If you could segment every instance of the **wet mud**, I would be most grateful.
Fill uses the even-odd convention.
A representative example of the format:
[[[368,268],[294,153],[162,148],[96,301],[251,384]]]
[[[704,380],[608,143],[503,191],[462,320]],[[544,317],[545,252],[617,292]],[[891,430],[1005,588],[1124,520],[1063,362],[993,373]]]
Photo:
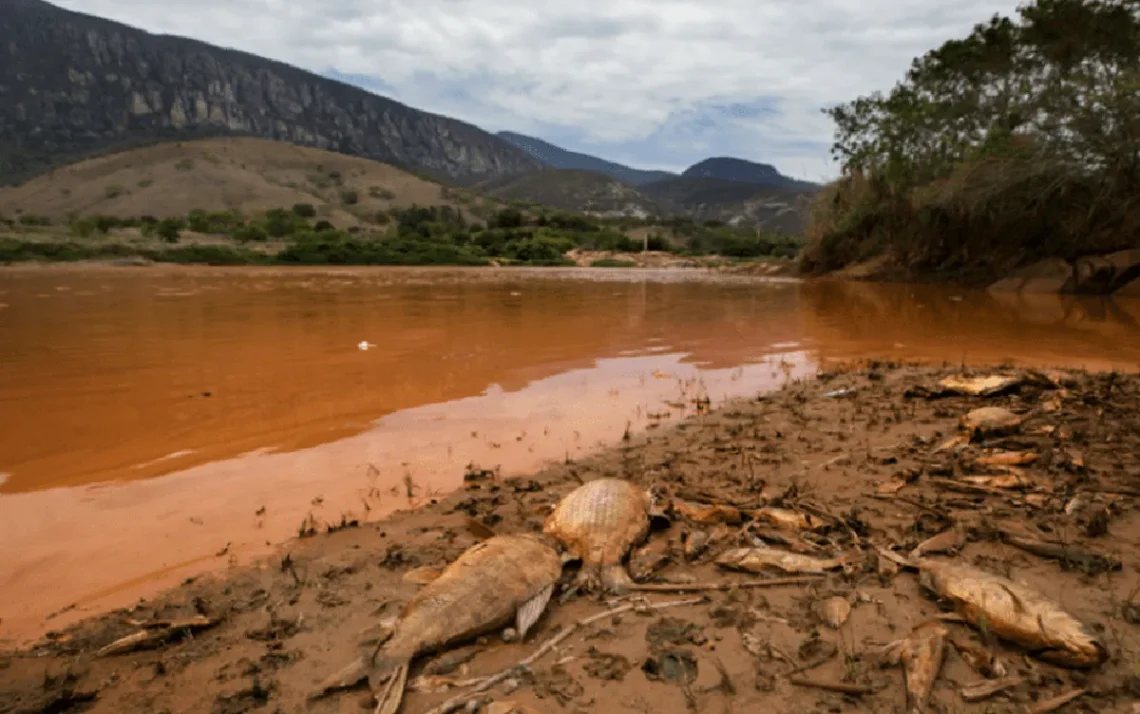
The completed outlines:
[[[557,502],[586,482],[603,477],[627,479],[650,491],[662,507],[625,564],[634,582],[620,594],[574,588],[579,563],[568,560],[547,609],[521,639],[510,627],[413,658],[400,712],[580,712],[1133,712],[1140,693],[1140,516],[1140,377],[1122,374],[924,367],[865,362],[830,367],[816,376],[623,440],[619,446],[517,479],[471,464],[461,490],[426,507],[363,525],[348,522],[295,539],[258,566],[195,578],[160,596],[51,634],[32,648],[0,654],[0,712],[368,712],[376,706],[366,681],[308,700],[320,683],[357,656],[380,648],[405,605],[448,564],[492,534],[539,533]],[[1038,628],[1024,624],[1036,612]]]

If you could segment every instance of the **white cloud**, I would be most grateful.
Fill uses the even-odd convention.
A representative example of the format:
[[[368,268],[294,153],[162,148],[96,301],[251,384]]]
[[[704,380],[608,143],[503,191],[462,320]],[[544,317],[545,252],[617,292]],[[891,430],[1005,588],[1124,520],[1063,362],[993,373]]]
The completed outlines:
[[[536,0],[167,0],[57,0],[61,5],[159,32],[183,35],[277,59],[322,73],[335,72],[380,80],[393,98],[417,107],[470,121],[490,130],[508,129],[534,134],[576,150],[606,149],[608,159],[682,168],[711,150],[772,163],[788,174],[815,177],[833,171],[826,154],[832,128],[819,109],[892,84],[903,75],[912,58],[988,19],[995,12],[1012,13],[1017,0],[577,0],[569,3]],[[760,103],[774,110],[733,116],[722,107]]]

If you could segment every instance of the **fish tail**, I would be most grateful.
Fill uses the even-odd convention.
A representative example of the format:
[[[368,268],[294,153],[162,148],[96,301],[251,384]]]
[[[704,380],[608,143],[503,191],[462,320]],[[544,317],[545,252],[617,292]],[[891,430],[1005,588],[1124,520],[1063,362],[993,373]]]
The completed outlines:
[[[395,664],[394,669],[390,667],[378,667],[369,678],[374,693],[377,701],[373,714],[395,714],[399,711],[406,685],[410,661],[405,660]],[[379,683],[385,674],[391,674],[382,690],[377,692]]]
[[[357,658],[325,679],[313,690],[306,697],[311,700],[317,699],[335,691],[351,688],[368,679],[368,669],[363,658]]]

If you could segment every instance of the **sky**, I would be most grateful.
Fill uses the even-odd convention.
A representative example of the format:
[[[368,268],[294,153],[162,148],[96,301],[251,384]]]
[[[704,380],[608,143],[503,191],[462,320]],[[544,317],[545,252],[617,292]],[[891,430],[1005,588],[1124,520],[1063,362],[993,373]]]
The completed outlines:
[[[784,174],[813,182],[833,177],[838,169],[828,155],[833,126],[821,109],[891,86],[902,77],[913,58],[951,38],[962,36],[995,13],[1012,14],[1015,0],[478,0],[54,0],[63,7],[116,20],[153,32],[180,35],[261,55],[349,82],[417,108],[462,119],[490,131],[509,130],[539,137],[556,145],[637,167],[679,171],[708,156],[733,156],[773,164]]]

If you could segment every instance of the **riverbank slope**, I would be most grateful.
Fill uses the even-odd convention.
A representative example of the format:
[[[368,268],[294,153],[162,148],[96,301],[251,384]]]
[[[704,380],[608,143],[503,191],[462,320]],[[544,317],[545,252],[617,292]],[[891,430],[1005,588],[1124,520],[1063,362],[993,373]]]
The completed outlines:
[[[1023,379],[994,397],[930,396],[929,389],[958,370],[870,363],[842,369],[660,429],[579,462],[557,464],[529,477],[502,479],[472,464],[463,490],[423,509],[369,524],[333,524],[282,546],[280,555],[258,568],[234,568],[223,578],[194,578],[173,592],[54,634],[29,650],[0,655],[0,696],[5,712],[81,711],[119,712],[363,711],[370,696],[362,689],[305,704],[305,695],[318,681],[350,660],[381,621],[397,613],[429,569],[446,565],[480,537],[470,518],[500,533],[537,530],[552,505],[581,482],[604,476],[623,477],[654,488],[674,501],[672,524],[656,529],[631,566],[638,579],[684,588],[757,579],[716,567],[716,556],[760,538],[819,557],[842,556],[847,564],[810,583],[781,587],[688,593],[641,593],[654,602],[705,598],[684,607],[606,617],[569,635],[556,649],[486,692],[486,699],[517,702],[536,710],[680,712],[760,707],[785,712],[903,710],[902,672],[873,663],[872,648],[900,638],[940,611],[911,572],[898,573],[869,543],[906,552],[938,533],[961,533],[943,557],[1026,582],[1090,626],[1111,654],[1108,662],[1086,673],[1057,668],[965,625],[947,623],[956,639],[991,649],[1017,683],[988,701],[965,703],[959,689],[983,678],[951,647],[932,695],[940,707],[969,712],[1024,705],[1083,689],[1079,703],[1101,712],[1128,712],[1140,686],[1134,667],[1140,655],[1136,559],[1140,530],[1135,483],[1140,473],[1140,378],[1132,375],[1000,371]],[[569,625],[614,605],[578,595],[562,603],[558,596],[524,643],[504,643],[497,634],[416,663],[403,712],[419,712],[467,690],[454,684],[508,668]],[[954,441],[962,415],[982,406],[1005,407],[1021,416],[1021,424],[1006,435]],[[183,617],[190,624],[156,648],[99,656],[99,649],[150,624]],[[1029,553],[998,533],[1015,526],[1037,541],[1062,541],[1072,556],[1056,560]],[[806,529],[781,532],[758,515],[765,506],[792,509],[806,519]],[[821,605],[839,597],[852,612],[837,630],[825,625]],[[682,663],[692,680],[670,681],[671,664]]]

